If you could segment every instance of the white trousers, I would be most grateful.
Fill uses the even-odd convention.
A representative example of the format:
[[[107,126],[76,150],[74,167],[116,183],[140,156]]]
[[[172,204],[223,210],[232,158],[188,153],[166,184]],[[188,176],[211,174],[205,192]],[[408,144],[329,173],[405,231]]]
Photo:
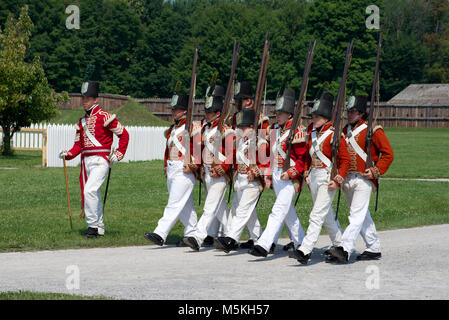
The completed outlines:
[[[238,242],[246,225],[251,239],[257,239],[261,236],[262,230],[257,215],[256,206],[260,193],[259,187],[260,183],[255,181],[249,182],[246,174],[238,174],[235,183],[232,207],[231,211],[233,216],[226,235]]]
[[[158,234],[165,241],[170,231],[178,220],[179,218],[185,227],[184,230],[184,236],[189,236],[193,233],[197,220],[197,215],[194,206],[192,194],[196,181],[196,180],[193,174],[184,174],[183,169],[184,161],[173,161],[169,160],[167,163],[167,186],[169,195],[168,202],[166,206],[162,217],[159,221],[154,233]]]
[[[282,173],[282,169],[274,169],[272,175],[272,180],[273,186],[276,196],[276,200],[272,208],[272,210],[269,216],[266,227],[260,238],[258,239],[256,244],[262,247],[267,251],[269,251],[271,246],[278,238],[283,226],[284,220],[286,224],[295,247],[303,241],[304,235],[304,231],[296,213],[294,205],[292,201],[296,193],[293,184],[291,180],[281,180],[280,177]]]
[[[322,168],[319,169],[313,168],[308,175],[310,181],[309,185],[314,204],[309,219],[309,224],[306,235],[299,249],[306,255],[312,251],[318,239],[323,225],[324,225],[334,246],[341,246],[341,241],[342,233],[339,221],[335,219],[335,213],[332,207],[332,202],[336,193],[336,190],[330,191],[328,188],[328,184],[330,180],[330,174],[326,169]]]
[[[207,230],[207,231],[208,236],[210,236],[214,238],[220,236],[224,236],[224,227],[216,217],[214,217],[210,225]],[[231,212],[227,209],[227,201],[222,201],[218,210],[219,212],[224,211],[226,216],[225,216],[223,220],[228,222],[227,223],[229,224],[232,218]],[[205,194],[205,198],[207,198],[207,187],[205,184],[204,188]],[[226,200],[226,195],[225,198]]]
[[[210,177],[210,167],[205,165],[205,171],[204,182],[207,192],[203,209],[203,213],[196,226],[192,235],[197,241],[200,246],[206,237],[207,237],[209,229],[216,217],[223,227],[223,234],[227,234],[228,222],[231,216],[227,207],[225,196],[226,195],[227,183],[225,177],[214,178]]]
[[[369,209],[369,202],[373,187],[372,183],[364,178],[358,173],[349,173],[342,187],[346,197],[349,209],[349,224],[345,230],[342,237],[342,246],[349,255],[354,251],[358,235],[361,234],[366,244],[366,251],[375,253],[380,252],[380,241],[376,231],[375,225],[371,217]]]
[[[109,165],[107,161],[102,156],[90,156],[84,158],[84,162],[87,176],[87,180],[84,186],[84,207],[85,217],[88,227],[99,229],[99,233],[104,233],[103,211],[103,207],[101,199],[101,187],[108,173]]]

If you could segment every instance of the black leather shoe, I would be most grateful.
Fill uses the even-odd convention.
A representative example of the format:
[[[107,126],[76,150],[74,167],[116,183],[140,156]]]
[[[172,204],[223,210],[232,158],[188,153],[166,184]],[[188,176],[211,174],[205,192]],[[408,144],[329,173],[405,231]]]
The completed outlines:
[[[349,259],[349,255],[348,254],[343,248],[344,247],[333,247],[329,249],[332,256],[338,259],[338,261],[343,263],[347,263]]]
[[[301,250],[292,248],[288,250],[289,256],[289,258],[291,258],[295,259],[302,264],[307,264],[310,259],[311,255],[311,253],[305,255]]]
[[[199,251],[200,247],[197,241],[194,237],[186,237],[182,239],[184,240],[183,241],[187,246],[196,251]]]
[[[253,249],[251,249],[247,252],[250,254],[257,257],[267,257],[267,251],[262,247],[258,245],[254,245]]]
[[[97,238],[98,236],[98,230],[99,229],[95,228],[88,227],[88,228],[84,236],[87,238]]]
[[[254,246],[254,241],[251,239],[250,238],[247,242],[241,243],[240,243],[239,247],[243,249],[252,249]]]
[[[151,242],[152,242],[157,245],[162,246],[164,242],[164,241],[158,234],[154,233],[145,233],[144,238]]]
[[[276,248],[276,244],[274,243],[273,243],[270,248],[269,252],[270,254],[274,254],[275,248]]]
[[[291,248],[294,248],[294,244],[295,243],[292,242],[288,243],[289,244],[283,246],[283,250],[286,251],[287,251]]]
[[[213,246],[214,242],[214,238],[213,237],[208,235],[204,240],[202,244],[202,247],[209,247]]]
[[[325,262],[328,263],[338,263],[339,261],[338,259],[330,254],[329,255],[325,255]]]
[[[214,239],[214,245],[217,249],[225,251],[227,253],[238,248],[238,246],[237,242],[233,239],[229,237],[219,237]]]
[[[361,261],[374,260],[378,260],[381,258],[381,254],[380,252],[376,253],[365,251],[362,254],[356,257],[356,260]]]

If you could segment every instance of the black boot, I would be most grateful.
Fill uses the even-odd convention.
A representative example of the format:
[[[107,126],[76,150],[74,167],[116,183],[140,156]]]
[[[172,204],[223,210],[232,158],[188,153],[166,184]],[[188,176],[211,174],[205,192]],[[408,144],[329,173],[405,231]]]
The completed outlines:
[[[254,246],[254,240],[250,239],[246,242],[242,243],[240,243],[239,247],[243,249],[252,249]]]
[[[289,244],[283,246],[283,250],[286,251],[287,251],[291,248],[294,248],[294,244],[295,243],[292,242],[288,243]]]
[[[184,240],[183,241],[187,246],[196,251],[199,251],[200,247],[197,241],[194,237],[186,237],[182,239]]]
[[[236,250],[238,247],[238,243],[233,239],[229,237],[219,237],[214,239],[214,244],[215,248],[225,251],[227,253],[228,253],[232,250]]]
[[[95,228],[88,227],[88,228],[84,236],[87,238],[97,238],[98,236],[98,230],[99,229]]]
[[[209,247],[213,246],[214,242],[214,238],[213,237],[208,235],[204,240],[202,244],[202,247]]]
[[[258,245],[254,245],[253,249],[251,249],[247,252],[250,254],[257,257],[266,257],[268,253],[267,252],[264,248]]]
[[[362,254],[356,257],[357,260],[360,261],[374,260],[378,260],[381,258],[381,254],[380,252],[376,253],[368,252],[369,251],[364,251]]]
[[[344,247],[331,247],[330,250],[331,255],[336,258],[337,258],[339,262],[346,263],[348,262],[349,258],[349,254],[342,248]]]
[[[274,254],[275,248],[276,248],[276,244],[274,243],[273,243],[270,248],[269,252],[270,254]]]
[[[292,249],[292,248],[288,250],[289,256],[289,258],[293,258],[295,259],[302,264],[307,264],[310,259],[311,255],[311,253],[310,253],[306,255],[300,250],[298,249]]]
[[[144,238],[151,242],[152,242],[157,245],[162,246],[164,242],[164,241],[158,234],[154,233],[145,233]]]

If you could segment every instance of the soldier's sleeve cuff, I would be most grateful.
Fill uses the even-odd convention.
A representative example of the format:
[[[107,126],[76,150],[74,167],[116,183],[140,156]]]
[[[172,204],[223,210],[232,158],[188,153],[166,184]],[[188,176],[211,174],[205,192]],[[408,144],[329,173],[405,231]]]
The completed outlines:
[[[369,171],[371,171],[374,178],[374,179],[378,179],[380,176],[381,175],[379,169],[377,167],[373,167],[369,169],[371,170]]]
[[[298,177],[299,175],[299,173],[295,167],[290,167],[287,171],[287,172],[291,179],[294,179]]]
[[[115,153],[118,161],[121,161],[122,160],[124,156],[121,152],[117,150]]]
[[[223,176],[225,173],[224,169],[219,165],[214,167],[210,170],[212,174],[213,173],[214,173],[219,176]]]
[[[258,177],[262,174],[261,173],[258,167],[256,166],[252,166],[250,170],[251,170],[251,171],[254,176],[254,177]]]
[[[343,177],[339,175],[335,176],[333,180],[340,186],[341,186],[344,181]]]

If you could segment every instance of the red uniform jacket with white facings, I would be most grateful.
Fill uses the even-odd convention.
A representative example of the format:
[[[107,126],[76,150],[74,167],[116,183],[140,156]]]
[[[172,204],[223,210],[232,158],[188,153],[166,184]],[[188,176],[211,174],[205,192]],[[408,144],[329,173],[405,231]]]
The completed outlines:
[[[350,157],[347,148],[346,142],[342,134],[340,138],[340,144],[337,157],[337,170],[338,174],[333,179],[340,187],[347,175],[350,163]],[[320,150],[324,155],[326,157],[331,161],[331,154],[332,148],[331,143],[334,133],[333,122],[329,122],[324,125],[321,128],[317,133],[317,139],[318,139],[329,130],[332,132],[327,137],[320,145]],[[308,129],[308,147],[306,155],[306,167],[305,165],[306,174],[308,174],[309,170],[313,168],[327,168],[326,164],[320,160],[315,152],[311,158],[310,154],[310,150],[312,147],[312,137],[311,133],[313,128],[312,124]]]
[[[213,137],[210,133],[218,130],[218,126],[219,118],[210,124],[206,123],[201,127],[201,140],[202,160],[200,166],[208,165],[212,167],[210,171],[211,174],[216,174],[219,176],[225,176],[227,180],[231,179],[231,170],[234,158],[234,144],[235,136],[234,131],[230,126],[226,125],[223,126],[223,132],[221,135],[221,140],[219,144],[219,150],[216,150],[216,146]]]
[[[375,165],[372,171],[373,173],[374,179],[370,180],[377,188],[377,179],[387,171],[394,158],[393,151],[382,127],[378,125],[373,127],[373,132],[371,150],[372,160]],[[350,161],[349,172],[354,172],[365,173],[366,163],[348,141],[347,145],[348,150],[350,157]],[[351,131],[356,134],[353,139],[365,153],[367,152],[366,141],[367,128],[365,128],[358,133],[357,132],[359,127],[367,125],[367,121],[361,120],[352,128],[351,126]],[[344,138],[348,140],[348,125],[346,125],[343,130]]]
[[[270,165],[266,173],[267,176],[271,176],[271,171],[275,168],[283,168],[285,160],[283,156],[287,151],[287,138],[291,129],[292,121],[290,118],[281,128],[279,125],[275,124],[269,127],[267,131],[267,137],[269,141],[270,149],[269,147],[270,155]],[[296,128],[292,144],[290,159],[290,167],[287,172],[294,185],[297,192],[300,192],[302,183],[307,148],[305,128]],[[280,142],[280,146],[278,147],[279,142]],[[280,148],[280,152],[277,148]]]
[[[116,154],[119,161],[123,158],[126,152],[129,140],[129,135],[126,129],[120,123],[115,116],[103,110],[96,104],[92,109],[90,115],[86,115],[80,119],[77,125],[75,125],[76,133],[74,146],[68,151],[66,159],[71,160],[81,153],[81,169],[80,180],[82,199],[82,207],[84,207],[84,201],[83,188],[87,178],[86,171],[84,165],[84,157],[95,156],[101,156],[109,163],[108,157],[111,151],[111,147],[113,142],[113,133],[119,137],[119,145]],[[91,141],[85,131],[88,130],[89,133],[96,141]]]

